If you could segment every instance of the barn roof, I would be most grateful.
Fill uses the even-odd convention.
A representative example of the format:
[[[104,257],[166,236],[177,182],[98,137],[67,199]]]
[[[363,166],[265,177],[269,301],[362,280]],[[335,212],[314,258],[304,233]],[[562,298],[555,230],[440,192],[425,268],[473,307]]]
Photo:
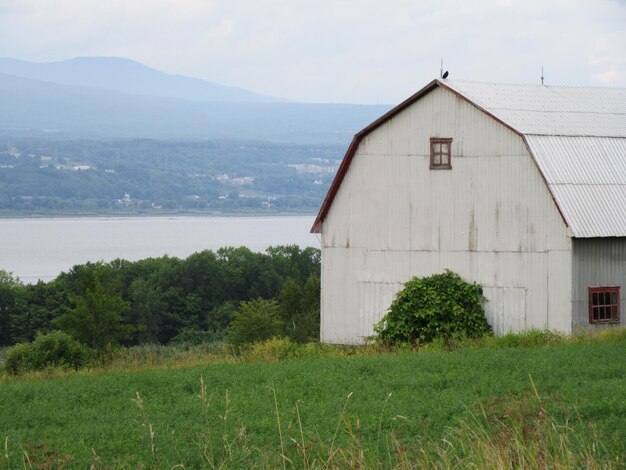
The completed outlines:
[[[450,80],[442,83],[476,105],[488,111],[521,134],[564,136],[626,137],[626,89],[614,88],[498,84]]]
[[[574,237],[626,237],[626,88],[566,87],[535,85],[518,85],[448,80],[434,80],[421,90],[356,134],[341,164],[312,228],[312,232],[318,232],[362,138],[366,135],[437,87],[446,88],[469,102],[522,137],[542,174],[557,206]]]

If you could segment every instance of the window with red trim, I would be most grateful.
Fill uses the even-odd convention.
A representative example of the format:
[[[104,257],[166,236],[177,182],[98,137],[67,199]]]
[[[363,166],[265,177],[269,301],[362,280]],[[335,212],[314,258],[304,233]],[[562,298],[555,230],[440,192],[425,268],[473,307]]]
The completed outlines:
[[[451,148],[452,138],[430,138],[430,169],[451,169]]]
[[[589,287],[589,319],[590,323],[611,323],[620,321],[620,290],[619,286],[613,286],[609,287]]]

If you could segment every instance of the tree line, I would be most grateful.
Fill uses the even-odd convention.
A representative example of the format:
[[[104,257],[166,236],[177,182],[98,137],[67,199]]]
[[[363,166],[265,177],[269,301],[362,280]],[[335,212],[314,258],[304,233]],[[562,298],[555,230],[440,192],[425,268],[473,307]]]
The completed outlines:
[[[113,345],[129,346],[150,343],[194,343],[229,339],[235,345],[275,336],[285,336],[298,341],[317,340],[319,332],[320,253],[318,249],[290,245],[271,247],[261,254],[244,247],[202,251],[183,259],[166,256],[131,262],[123,259],[77,265],[48,283],[25,284],[8,272],[0,270],[0,347],[31,341],[38,335],[57,330],[64,331],[85,345],[97,351]]]
[[[314,173],[300,173],[290,165],[313,164],[332,169],[340,159],[344,148],[336,145],[313,145],[279,144],[244,141],[171,141],[140,139],[114,141],[21,139],[0,136],[0,211],[7,213],[109,212],[210,211],[316,211],[333,177],[332,172]]]

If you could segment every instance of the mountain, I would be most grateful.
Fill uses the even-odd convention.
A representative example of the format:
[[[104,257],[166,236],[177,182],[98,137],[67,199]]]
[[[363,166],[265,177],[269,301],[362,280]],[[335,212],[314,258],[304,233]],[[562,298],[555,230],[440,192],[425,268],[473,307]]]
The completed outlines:
[[[0,73],[0,135],[69,138],[126,138],[229,139],[255,139],[274,142],[335,143],[347,144],[354,133],[388,110],[390,106],[335,104],[306,104],[283,102],[215,102],[120,92],[111,89],[58,84]]]
[[[263,95],[239,88],[226,86],[199,79],[165,73],[129,59],[114,57],[80,57],[56,62],[38,63],[8,58],[0,58],[0,73],[58,84],[98,88],[133,94],[172,98],[219,102],[284,102],[288,100]]]

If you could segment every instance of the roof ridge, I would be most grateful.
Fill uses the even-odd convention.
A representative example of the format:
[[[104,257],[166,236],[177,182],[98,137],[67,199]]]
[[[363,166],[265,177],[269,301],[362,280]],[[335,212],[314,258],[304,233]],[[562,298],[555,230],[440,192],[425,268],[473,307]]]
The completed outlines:
[[[608,115],[606,114],[615,115],[622,115],[626,116],[626,112],[616,112],[608,111],[604,112],[598,111],[589,111],[567,110],[555,110],[533,109],[516,108],[502,107],[486,107],[486,109],[493,110],[498,110],[517,111],[528,112],[549,113],[572,114],[589,114]]]
[[[508,87],[519,87],[540,88],[544,88],[548,90],[555,91],[555,89],[582,89],[605,90],[621,90],[626,91],[626,87],[612,86],[586,85],[583,86],[579,85],[563,85],[545,84],[523,83],[516,83],[496,82],[477,80],[453,79],[445,79],[441,82],[453,83],[464,83],[471,84],[492,85]]]

